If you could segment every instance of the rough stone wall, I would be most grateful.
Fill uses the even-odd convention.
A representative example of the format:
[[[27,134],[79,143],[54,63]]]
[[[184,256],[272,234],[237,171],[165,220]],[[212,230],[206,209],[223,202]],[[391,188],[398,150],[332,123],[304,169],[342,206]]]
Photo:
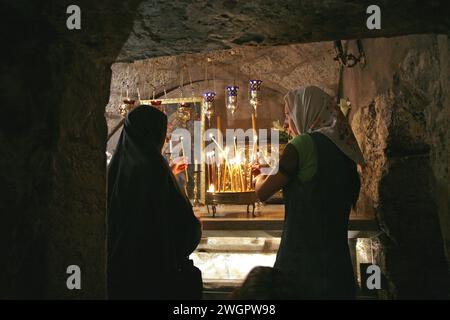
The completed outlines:
[[[349,98],[353,106],[351,123],[365,156],[367,167],[362,170],[362,192],[358,207],[373,208],[384,234],[380,236],[381,250],[379,262],[382,266],[387,278],[387,297],[408,298],[429,298],[446,297],[449,292],[449,271],[445,253],[445,243],[449,240],[448,189],[448,98],[449,94],[448,77],[448,41],[446,36],[421,35],[387,39],[383,38],[363,40],[363,45],[366,52],[368,65],[364,68],[357,67],[344,70],[344,96]],[[356,51],[354,42],[349,41],[349,51]]]
[[[448,2],[444,0],[426,1],[378,1],[381,10],[382,22],[382,30],[369,30],[366,26],[366,8],[374,2],[363,0],[329,0],[325,1],[311,0],[288,0],[274,1],[268,0],[248,1],[226,0],[202,0],[198,1],[182,0],[163,1],[153,0],[142,1],[138,9],[138,17],[135,21],[133,31],[126,43],[119,57],[120,61],[129,61],[158,56],[164,56],[215,50],[221,50],[243,45],[273,46],[273,45],[374,37],[430,32],[448,32],[450,23]]]
[[[66,27],[66,8],[72,1],[25,1],[2,2],[3,19],[1,29],[6,31],[3,39],[10,49],[6,50],[0,80],[2,91],[2,109],[5,119],[0,125],[0,214],[2,220],[0,224],[0,298],[105,298],[105,145],[107,132],[103,106],[107,103],[111,75],[110,66],[117,56],[130,31],[133,14],[138,1],[80,1],[76,3],[82,8],[82,31],[69,31]],[[73,264],[81,266],[81,290],[70,291],[66,287],[66,267]]]

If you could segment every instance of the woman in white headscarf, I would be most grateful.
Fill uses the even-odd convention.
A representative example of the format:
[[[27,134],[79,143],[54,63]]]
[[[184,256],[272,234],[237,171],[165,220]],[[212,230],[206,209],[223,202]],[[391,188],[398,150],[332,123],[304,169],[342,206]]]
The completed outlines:
[[[349,299],[354,298],[355,291],[353,270],[350,258],[347,239],[347,228],[350,211],[355,204],[359,194],[360,184],[356,166],[365,164],[362,155],[352,131],[343,114],[334,104],[331,97],[318,87],[308,86],[290,91],[285,97],[286,126],[294,138],[288,143],[280,160],[278,172],[268,176],[259,175],[256,182],[256,191],[260,200],[264,201],[282,188],[285,207],[285,220],[282,238],[276,261],[275,266],[291,279],[296,288],[290,298],[323,299]]]

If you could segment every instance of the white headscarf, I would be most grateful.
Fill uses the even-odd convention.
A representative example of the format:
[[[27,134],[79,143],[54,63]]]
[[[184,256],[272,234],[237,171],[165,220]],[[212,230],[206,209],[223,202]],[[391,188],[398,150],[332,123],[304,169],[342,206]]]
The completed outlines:
[[[338,107],[333,105],[332,99],[329,95],[319,88],[315,86],[305,86],[290,91],[285,97],[285,101],[297,130],[300,134],[315,132],[320,132],[326,136],[345,154],[356,163],[364,165],[364,159],[351,128],[341,111]]]

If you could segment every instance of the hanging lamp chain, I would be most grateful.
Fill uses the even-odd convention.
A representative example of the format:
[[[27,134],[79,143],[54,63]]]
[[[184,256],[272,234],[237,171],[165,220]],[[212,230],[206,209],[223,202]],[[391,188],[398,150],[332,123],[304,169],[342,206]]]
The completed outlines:
[[[189,82],[192,93],[192,97],[196,96],[195,95],[195,92],[193,84],[191,75],[189,67],[186,65],[185,65],[189,79]]]
[[[183,72],[184,66],[181,68],[180,77],[180,83],[179,87],[180,91],[180,98],[183,98],[183,86],[184,76]]]

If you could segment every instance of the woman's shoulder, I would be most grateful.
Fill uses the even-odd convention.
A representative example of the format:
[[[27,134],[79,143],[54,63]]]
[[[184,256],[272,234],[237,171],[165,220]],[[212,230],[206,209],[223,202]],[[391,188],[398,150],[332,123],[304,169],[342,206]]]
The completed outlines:
[[[292,144],[298,151],[307,151],[312,149],[314,144],[314,143],[310,135],[306,133],[307,134],[302,134],[295,137],[288,143]]]

